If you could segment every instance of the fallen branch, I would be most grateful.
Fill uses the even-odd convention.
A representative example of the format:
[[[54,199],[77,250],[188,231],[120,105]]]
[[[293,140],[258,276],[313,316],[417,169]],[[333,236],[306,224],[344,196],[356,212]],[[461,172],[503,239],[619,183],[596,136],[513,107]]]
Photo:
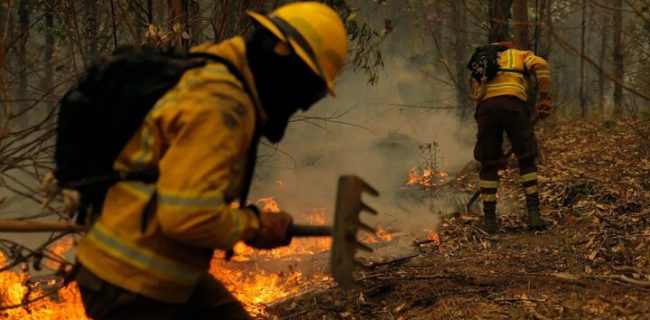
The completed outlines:
[[[439,243],[439,240],[425,239],[423,240],[414,240],[413,243],[414,246],[420,246],[426,244],[437,242]]]
[[[380,266],[397,264],[402,263],[408,261],[413,258],[419,256],[419,254],[413,254],[411,255],[405,256],[390,260],[386,261],[379,262],[375,262],[369,261],[371,262],[367,265],[370,267],[376,267]]]
[[[30,232],[83,232],[85,228],[78,225],[66,222],[55,222],[33,221],[29,221],[10,219],[0,219],[0,232],[17,232],[21,233]]]
[[[633,279],[628,277],[624,275],[577,275],[565,273],[548,273],[543,275],[553,276],[553,277],[565,280],[572,282],[580,283],[583,279],[607,280],[614,280],[641,287],[646,288],[650,288],[650,281],[646,281]]]
[[[495,301],[514,302],[522,301],[533,302],[545,302],[548,300],[546,299],[536,299],[528,297],[522,297],[518,298],[500,298],[493,300]]]
[[[638,286],[650,288],[650,281],[646,281],[633,279],[628,277],[624,275],[608,275],[604,276],[589,276],[591,277],[599,279],[608,279],[615,280],[619,281]]]

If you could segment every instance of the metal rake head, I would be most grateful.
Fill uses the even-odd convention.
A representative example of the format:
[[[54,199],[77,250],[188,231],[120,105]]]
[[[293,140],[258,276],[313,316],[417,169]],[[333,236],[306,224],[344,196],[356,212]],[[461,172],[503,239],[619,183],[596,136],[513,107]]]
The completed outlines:
[[[367,225],[360,221],[359,215],[361,211],[366,211],[376,215],[377,212],[362,202],[362,194],[365,192],[375,196],[380,195],[377,191],[360,178],[353,175],[343,176],[339,177],[336,205],[335,218],[333,230],[333,240],[331,262],[331,270],[334,278],[341,287],[346,288],[360,288],[360,283],[354,279],[353,272],[363,265],[354,258],[357,250],[372,252],[372,248],[359,242],[357,238],[357,233],[359,229],[363,229],[371,233],[375,234],[375,229]]]

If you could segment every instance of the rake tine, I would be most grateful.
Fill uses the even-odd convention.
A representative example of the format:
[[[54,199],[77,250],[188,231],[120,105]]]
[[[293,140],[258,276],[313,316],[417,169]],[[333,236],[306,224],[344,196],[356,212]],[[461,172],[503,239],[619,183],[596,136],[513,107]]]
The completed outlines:
[[[362,186],[363,190],[364,190],[368,193],[374,196],[379,196],[379,192],[371,186],[365,182],[363,182]]]
[[[379,213],[376,210],[370,207],[364,203],[362,202],[360,202],[360,211],[366,211],[374,215],[376,215]]]
[[[374,234],[376,231],[375,229],[366,224],[362,222],[359,222],[359,227],[370,233]]]
[[[354,259],[353,261],[356,266],[362,269],[367,269],[371,268],[371,267],[358,260]]]
[[[358,249],[364,251],[368,252],[372,252],[373,250],[372,248],[364,244],[357,241],[355,241],[354,244]]]

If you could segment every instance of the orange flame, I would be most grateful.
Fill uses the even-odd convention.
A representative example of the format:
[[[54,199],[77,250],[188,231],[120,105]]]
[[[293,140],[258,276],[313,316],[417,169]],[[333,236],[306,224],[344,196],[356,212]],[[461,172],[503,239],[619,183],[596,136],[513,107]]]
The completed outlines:
[[[428,240],[432,240],[434,245],[438,246],[442,243],[440,241],[440,237],[439,233],[436,232],[431,230],[424,230],[427,231],[427,236]]]
[[[271,212],[276,212],[274,213],[280,212],[280,209],[278,203],[272,198],[274,197],[267,197],[265,198],[261,198],[256,201],[256,203],[260,203],[263,204],[261,210]]]
[[[330,250],[331,242],[329,237],[294,239],[290,246],[269,250],[257,250],[239,243],[234,247],[236,254],[233,261],[226,262],[223,258],[223,253],[216,254],[209,271],[223,283],[254,317],[265,315],[265,307],[268,303],[282,299],[317,286],[331,285],[332,280],[330,276],[318,271],[313,274],[304,274],[290,267],[280,271],[269,271],[259,266],[265,261],[283,260],[277,265],[281,266],[289,264],[293,265],[311,255]],[[32,303],[25,308],[21,307],[0,311],[0,319],[16,320],[21,319],[56,320],[71,319],[76,320],[87,319],[76,284],[72,283],[55,294]],[[2,306],[21,304],[26,293],[30,299],[46,293],[40,289],[30,291],[29,281],[33,279],[28,272],[5,271],[0,274],[0,301]],[[314,208],[296,218],[311,224],[326,224],[326,208]],[[69,238],[58,242],[49,248],[49,254],[61,256],[73,246],[73,239]],[[263,206],[263,210],[278,212],[280,208],[273,198],[269,197],[256,201]],[[51,265],[46,260],[44,265],[52,269],[59,266]],[[0,266],[5,265],[4,258],[0,253]],[[386,232],[389,239],[391,234]],[[57,264],[56,260],[51,262]]]
[[[448,175],[445,171],[442,171],[435,173],[432,168],[427,167],[423,169],[417,167],[413,167],[409,172],[408,179],[405,185],[407,186],[414,185],[421,185],[427,188],[434,187],[437,182],[443,182]]]
[[[392,234],[385,229],[381,226],[379,226],[376,231],[376,235],[380,240],[388,242],[388,241],[392,241]]]
[[[30,303],[24,307],[12,308],[0,311],[0,318],[8,320],[47,320],[62,320],[66,319],[77,320],[87,319],[76,284],[73,282],[56,293]],[[45,290],[37,289],[40,285],[55,285],[54,280],[35,280],[29,273],[9,270],[0,273],[0,305],[5,306],[21,305],[25,301],[34,300],[46,294]],[[5,266],[7,263],[5,258],[0,252],[0,266]],[[55,252],[60,249],[55,248],[50,250]]]

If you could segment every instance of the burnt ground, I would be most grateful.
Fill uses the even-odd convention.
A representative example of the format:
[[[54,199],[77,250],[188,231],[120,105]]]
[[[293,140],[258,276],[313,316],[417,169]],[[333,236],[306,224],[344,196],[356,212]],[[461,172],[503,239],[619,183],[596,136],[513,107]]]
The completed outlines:
[[[500,207],[501,230],[495,235],[487,235],[477,228],[480,222],[478,217],[460,213],[442,219],[439,230],[441,245],[426,244],[419,247],[420,255],[411,259],[380,265],[358,274],[365,288],[359,291],[344,291],[336,287],[311,292],[268,306],[270,319],[622,319],[650,319],[650,147],[639,137],[632,123],[604,122],[543,124],[537,131],[543,153],[539,162],[541,193],[544,217],[551,225],[546,231],[530,231],[525,228],[522,193],[518,188],[517,169],[509,169],[504,172],[500,193],[502,202],[510,201],[519,205]],[[477,173],[469,169],[460,173],[456,181],[446,187],[458,190],[473,191],[478,181]]]

